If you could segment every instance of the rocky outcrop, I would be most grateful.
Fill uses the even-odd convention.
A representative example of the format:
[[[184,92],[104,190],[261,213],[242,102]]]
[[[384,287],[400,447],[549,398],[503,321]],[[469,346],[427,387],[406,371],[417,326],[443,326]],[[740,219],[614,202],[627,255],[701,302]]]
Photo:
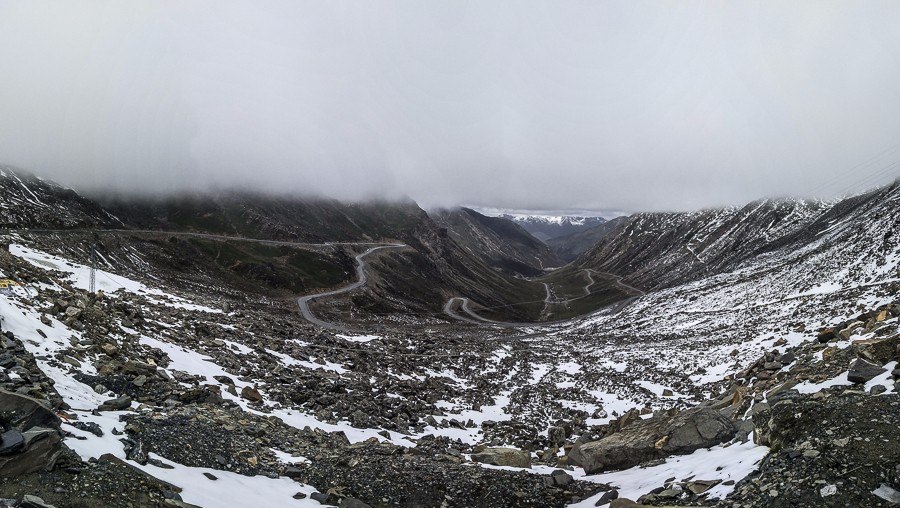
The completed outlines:
[[[0,390],[0,423],[2,430],[0,437],[0,477],[13,477],[53,467],[57,458],[62,451],[62,440],[59,430],[60,420],[50,409],[37,399],[14,393]]]
[[[612,470],[629,468],[645,461],[662,458],[674,454],[685,454],[722,443],[734,437],[735,429],[732,422],[710,408],[696,408],[682,412],[635,422],[616,433],[594,442],[583,445],[580,450],[585,472],[591,474]]]

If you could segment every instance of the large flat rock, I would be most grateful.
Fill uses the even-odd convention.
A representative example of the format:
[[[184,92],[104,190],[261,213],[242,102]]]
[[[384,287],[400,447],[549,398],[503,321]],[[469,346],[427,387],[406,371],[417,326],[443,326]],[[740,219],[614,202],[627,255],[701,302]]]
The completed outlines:
[[[585,444],[579,449],[586,474],[593,474],[611,470],[625,469],[649,460],[663,458],[670,455],[687,454],[701,448],[707,448],[727,441],[735,435],[735,429],[732,421],[724,417],[714,410],[707,408],[694,408],[677,414],[643,420],[631,424],[616,433],[599,440]]]

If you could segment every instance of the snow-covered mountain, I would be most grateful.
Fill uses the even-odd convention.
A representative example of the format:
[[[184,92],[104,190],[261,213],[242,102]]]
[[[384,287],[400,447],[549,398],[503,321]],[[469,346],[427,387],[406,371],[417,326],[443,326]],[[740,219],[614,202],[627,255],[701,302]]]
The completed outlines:
[[[6,166],[0,166],[0,228],[8,229],[31,228],[61,229],[95,227],[121,227],[122,223],[96,203],[79,195],[74,191],[20,170]]]
[[[514,214],[506,213],[499,216],[513,221],[537,238],[543,241],[573,234],[606,222],[603,217],[588,217],[582,216]]]

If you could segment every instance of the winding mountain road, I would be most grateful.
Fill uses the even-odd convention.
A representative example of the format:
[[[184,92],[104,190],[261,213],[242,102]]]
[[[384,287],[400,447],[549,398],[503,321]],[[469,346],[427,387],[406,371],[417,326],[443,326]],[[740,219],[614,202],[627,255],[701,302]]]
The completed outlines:
[[[399,248],[403,248],[408,247],[404,244],[383,244],[370,248],[364,252],[355,256],[356,264],[357,281],[337,289],[321,293],[299,297],[298,304],[301,314],[305,319],[318,326],[332,330],[346,332],[351,330],[349,327],[324,321],[316,316],[309,307],[310,302],[322,298],[329,297],[349,292],[364,286],[368,280],[365,257],[377,251],[384,249]]]
[[[443,310],[445,314],[454,319],[483,326],[506,327],[533,327],[554,326],[571,322],[586,317],[582,316],[564,320],[529,323],[519,323],[495,321],[480,316],[470,307],[471,299],[464,297],[452,297],[445,304]],[[545,306],[551,303],[564,303],[583,298],[591,294],[588,288],[596,283],[592,276],[593,273],[612,279],[612,284],[631,296],[623,300],[597,310],[590,314],[602,312],[613,314],[617,314],[634,301],[644,295],[646,292],[621,281],[622,277],[611,273],[588,269],[583,269],[590,283],[585,286],[586,295],[566,300],[555,301],[550,299],[552,294],[547,283],[543,283],[547,294],[544,300]],[[455,302],[460,302],[459,309],[467,315],[462,315],[454,310]]]

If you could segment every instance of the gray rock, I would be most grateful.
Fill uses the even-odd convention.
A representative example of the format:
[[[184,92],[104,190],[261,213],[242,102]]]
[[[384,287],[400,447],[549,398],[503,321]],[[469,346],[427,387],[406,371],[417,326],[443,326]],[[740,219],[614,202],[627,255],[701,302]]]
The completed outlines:
[[[583,445],[592,441],[592,437],[588,434],[583,434],[575,440],[572,449],[566,454],[568,464],[577,466],[581,466],[583,463],[583,457],[581,453],[581,448]]]
[[[0,434],[0,455],[10,455],[18,452],[25,448],[25,439],[22,433],[15,429],[10,430]]]
[[[339,508],[371,508],[371,506],[355,498],[348,497],[341,500],[339,504]]]
[[[470,458],[476,462],[500,466],[505,466],[527,468],[531,468],[531,458],[528,453],[514,448],[494,447],[490,447],[479,453],[473,453]]]
[[[553,480],[555,486],[565,487],[569,485],[575,479],[570,475],[562,470],[557,469],[552,472],[550,476]]]
[[[15,477],[37,471],[51,469],[55,464],[57,459],[62,452],[62,440],[58,432],[53,432],[45,437],[27,445],[25,449],[14,455],[0,457],[0,477]]]
[[[658,459],[675,454],[688,454],[698,449],[717,445],[734,437],[735,429],[732,422],[711,408],[696,408],[670,416],[662,416],[636,422],[616,433],[580,447],[585,473],[592,474],[610,470],[628,468],[649,460]]]
[[[8,426],[17,428],[21,430],[26,430],[36,426],[52,428],[59,428],[61,421],[44,402],[21,394],[0,390],[0,421],[4,421]]]
[[[596,501],[595,506],[603,506],[609,504],[614,500],[618,498],[618,490],[611,490],[606,492]]]
[[[865,383],[877,376],[887,371],[880,366],[860,358],[858,358],[853,363],[848,374],[848,380],[854,383]]]
[[[99,411],[117,411],[124,410],[130,407],[132,400],[128,395],[124,395],[117,398],[104,401],[98,408]]]
[[[248,401],[255,402],[262,402],[263,398],[259,391],[254,388],[250,386],[245,386],[241,391],[241,397]]]
[[[54,506],[47,503],[41,498],[36,496],[30,495],[25,495],[20,505],[20,508],[55,508]]]

